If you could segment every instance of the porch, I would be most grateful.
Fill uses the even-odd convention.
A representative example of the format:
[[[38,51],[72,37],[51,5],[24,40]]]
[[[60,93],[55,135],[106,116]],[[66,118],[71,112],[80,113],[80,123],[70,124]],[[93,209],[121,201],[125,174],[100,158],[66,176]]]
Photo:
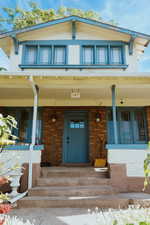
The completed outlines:
[[[67,76],[48,76],[48,74],[40,72],[35,74],[31,71],[18,73],[1,72],[0,81],[0,107],[1,113],[13,115],[17,118],[19,128],[16,134],[19,138],[18,142],[15,147],[14,145],[6,148],[12,150],[23,149],[30,149],[31,139],[31,133],[35,138],[35,149],[43,149],[41,159],[42,165],[61,165],[64,163],[80,163],[92,165],[96,158],[108,158],[108,163],[127,163],[119,157],[117,161],[118,154],[116,155],[117,150],[120,150],[120,157],[124,152],[129,152],[133,150],[135,155],[139,151],[143,156],[141,163],[146,153],[149,138],[150,120],[149,96],[150,82],[149,74],[124,74],[124,76],[119,72],[115,74],[109,74],[103,73],[99,75],[87,76],[86,73],[79,76],[71,76],[70,72],[66,71]],[[38,87],[38,104],[33,108],[33,103],[35,99],[33,95],[33,91],[28,78],[32,76],[35,86]],[[36,130],[32,125],[33,120],[32,116],[38,107],[38,118],[36,124]],[[81,96],[72,97],[73,92]],[[70,149],[74,149],[69,158],[67,158],[70,153]],[[68,140],[69,135],[72,135],[72,141]],[[129,176],[136,175],[133,173],[128,173]],[[84,148],[84,155],[80,154]],[[67,117],[70,112],[73,116]],[[140,171],[138,175],[143,176]]]

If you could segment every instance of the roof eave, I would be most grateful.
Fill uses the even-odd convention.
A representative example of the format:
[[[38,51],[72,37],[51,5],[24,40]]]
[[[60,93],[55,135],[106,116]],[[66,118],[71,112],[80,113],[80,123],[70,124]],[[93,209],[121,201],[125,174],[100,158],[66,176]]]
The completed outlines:
[[[138,37],[148,40],[150,40],[150,35],[134,31],[124,28],[116,26],[109,24],[94,20],[80,17],[76,16],[68,16],[70,17],[66,17],[54,20],[44,23],[39,24],[29,27],[23,28],[18,30],[14,30],[12,31],[6,32],[0,35],[0,39],[3,38],[10,36],[16,35],[20,33],[28,32],[34,30],[47,27],[48,26],[52,26],[61,23],[72,21],[76,21],[84,23],[95,26],[102,27],[102,28],[111,30],[122,33],[126,34],[131,36]]]

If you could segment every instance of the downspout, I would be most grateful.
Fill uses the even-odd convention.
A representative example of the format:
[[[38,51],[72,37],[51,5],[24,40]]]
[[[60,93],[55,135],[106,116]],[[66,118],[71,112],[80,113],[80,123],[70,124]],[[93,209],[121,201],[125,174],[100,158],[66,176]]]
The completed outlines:
[[[32,130],[32,138],[29,150],[29,163],[28,180],[28,189],[32,188],[32,158],[34,146],[36,142],[36,134],[37,118],[38,102],[39,89],[37,85],[35,83],[32,76],[28,76],[30,77],[28,78],[33,91],[34,97],[33,115]]]

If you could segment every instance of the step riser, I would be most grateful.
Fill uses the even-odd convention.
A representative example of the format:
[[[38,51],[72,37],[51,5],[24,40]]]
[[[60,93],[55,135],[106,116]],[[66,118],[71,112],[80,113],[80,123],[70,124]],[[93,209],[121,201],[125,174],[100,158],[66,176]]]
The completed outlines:
[[[69,178],[68,180],[64,179],[65,180],[49,179],[38,179],[37,181],[37,185],[40,186],[83,186],[90,185],[88,186],[93,185],[108,185],[109,183],[109,181],[104,179],[100,179],[90,180],[86,179],[88,180],[79,179],[77,180],[73,179],[69,181]]]
[[[111,190],[93,190],[95,191],[90,190],[76,191],[78,190],[62,191],[56,191],[40,190],[30,190],[29,192],[29,196],[52,196],[50,197],[59,196],[93,196],[102,195],[115,194],[115,191]]]
[[[19,200],[18,203],[18,208],[57,208],[69,208],[67,207],[74,208],[91,208],[95,207],[102,208],[112,208],[116,209],[121,208],[127,208],[129,203],[129,200],[123,199],[113,200],[115,199],[105,200],[107,199],[102,200],[96,199],[89,200],[91,199],[85,200],[81,200],[77,199],[79,200],[30,200]]]
[[[69,172],[71,173],[67,172],[48,172],[44,171],[46,172],[42,172],[42,177],[48,178],[55,177],[59,178],[60,177],[90,177],[88,176],[92,177],[105,178],[109,177],[108,176],[108,173],[107,172],[101,173],[81,173]]]

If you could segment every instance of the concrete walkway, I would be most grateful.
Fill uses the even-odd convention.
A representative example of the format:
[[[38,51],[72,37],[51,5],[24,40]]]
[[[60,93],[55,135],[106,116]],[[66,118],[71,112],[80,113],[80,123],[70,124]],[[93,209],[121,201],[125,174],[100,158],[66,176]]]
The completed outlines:
[[[14,215],[26,219],[24,220],[28,219],[31,221],[35,220],[36,222],[33,223],[36,225],[90,225],[92,217],[90,216],[87,209],[83,209],[63,208],[47,208],[43,209],[39,208],[36,209],[30,208],[26,209],[13,209],[10,214],[10,215]]]
[[[24,209],[13,209],[10,214],[11,215],[15,215],[19,217],[26,219],[24,220],[28,219],[31,221],[35,220],[34,224],[37,225],[92,225],[90,224],[95,225],[95,217],[88,213],[88,209],[72,208],[28,208]],[[119,198],[128,199],[130,202],[130,204],[136,204],[145,205],[146,202],[147,207],[150,207],[150,194],[140,193],[123,193],[121,194],[115,195]],[[93,211],[96,209],[90,209]]]

